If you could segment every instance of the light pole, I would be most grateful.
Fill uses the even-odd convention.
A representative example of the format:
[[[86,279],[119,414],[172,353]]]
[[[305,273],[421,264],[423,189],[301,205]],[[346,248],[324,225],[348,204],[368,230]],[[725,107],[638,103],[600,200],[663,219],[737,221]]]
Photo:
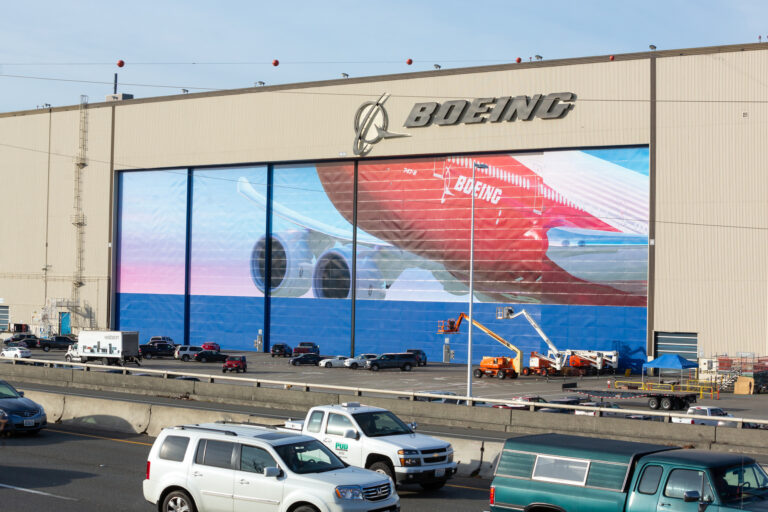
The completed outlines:
[[[487,169],[488,165],[476,162],[474,162],[472,167],[471,212],[470,256],[469,283],[469,315],[467,365],[467,397],[472,397],[472,344],[473,322],[474,284],[474,248],[475,202],[475,196],[477,191],[476,182],[476,169]],[[471,406],[471,402],[469,399],[466,405]]]

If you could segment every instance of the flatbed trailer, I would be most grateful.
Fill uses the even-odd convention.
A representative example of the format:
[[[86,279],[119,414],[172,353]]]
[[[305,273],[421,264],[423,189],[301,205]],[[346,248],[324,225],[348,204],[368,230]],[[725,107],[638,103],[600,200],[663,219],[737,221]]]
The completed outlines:
[[[586,395],[592,398],[606,398],[623,400],[648,398],[648,408],[655,410],[659,409],[668,410],[684,410],[688,408],[690,404],[697,401],[697,393],[658,391],[624,390],[617,389],[595,390],[572,388],[567,391]]]

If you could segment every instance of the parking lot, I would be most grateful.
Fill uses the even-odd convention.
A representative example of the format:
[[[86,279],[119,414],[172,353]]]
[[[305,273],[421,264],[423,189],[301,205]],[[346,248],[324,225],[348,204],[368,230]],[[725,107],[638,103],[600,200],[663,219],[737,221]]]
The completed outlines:
[[[465,395],[467,388],[467,367],[463,365],[434,363],[405,372],[398,370],[383,370],[375,373],[362,369],[353,370],[346,368],[322,368],[315,366],[292,366],[286,358],[253,352],[233,352],[228,355],[245,355],[248,363],[248,373],[227,373],[227,377],[238,378],[254,378],[288,382],[369,388],[409,392],[444,391]],[[514,379],[472,378],[472,393],[474,397],[504,400],[522,396],[536,395],[548,400],[572,396],[571,392],[563,391],[562,384],[575,382],[581,389],[604,389],[618,377],[611,375],[587,377],[548,377],[530,376]],[[717,405],[737,417],[757,419],[768,419],[768,395],[743,395],[721,394],[720,399],[700,398],[698,403],[704,405]],[[174,371],[216,376],[222,376],[221,363],[182,362],[169,358],[154,358],[150,360],[143,360],[140,368],[129,365],[127,369],[139,372],[143,369]],[[43,352],[34,349],[31,356],[36,359],[64,362],[64,351]],[[647,409],[646,400],[620,400],[620,405],[624,408]]]

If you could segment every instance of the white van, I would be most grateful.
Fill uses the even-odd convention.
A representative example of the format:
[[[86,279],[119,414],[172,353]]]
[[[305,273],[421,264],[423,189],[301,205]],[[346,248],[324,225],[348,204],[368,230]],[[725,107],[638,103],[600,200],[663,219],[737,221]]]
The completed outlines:
[[[297,435],[259,426],[228,423],[195,424],[163,429],[149,452],[143,489],[144,498],[164,512],[187,510],[208,511],[214,510],[296,512],[324,511],[331,512],[397,512],[401,509],[393,481],[381,474],[347,465],[319,441],[307,436]]]

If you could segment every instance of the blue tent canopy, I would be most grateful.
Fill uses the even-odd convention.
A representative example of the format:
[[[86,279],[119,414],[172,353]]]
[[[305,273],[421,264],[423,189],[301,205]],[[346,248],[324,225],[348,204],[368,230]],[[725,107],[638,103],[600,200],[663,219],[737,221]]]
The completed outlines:
[[[694,368],[698,367],[698,364],[683,358],[675,354],[666,354],[649,362],[643,364],[643,368],[674,369],[681,369]]]

